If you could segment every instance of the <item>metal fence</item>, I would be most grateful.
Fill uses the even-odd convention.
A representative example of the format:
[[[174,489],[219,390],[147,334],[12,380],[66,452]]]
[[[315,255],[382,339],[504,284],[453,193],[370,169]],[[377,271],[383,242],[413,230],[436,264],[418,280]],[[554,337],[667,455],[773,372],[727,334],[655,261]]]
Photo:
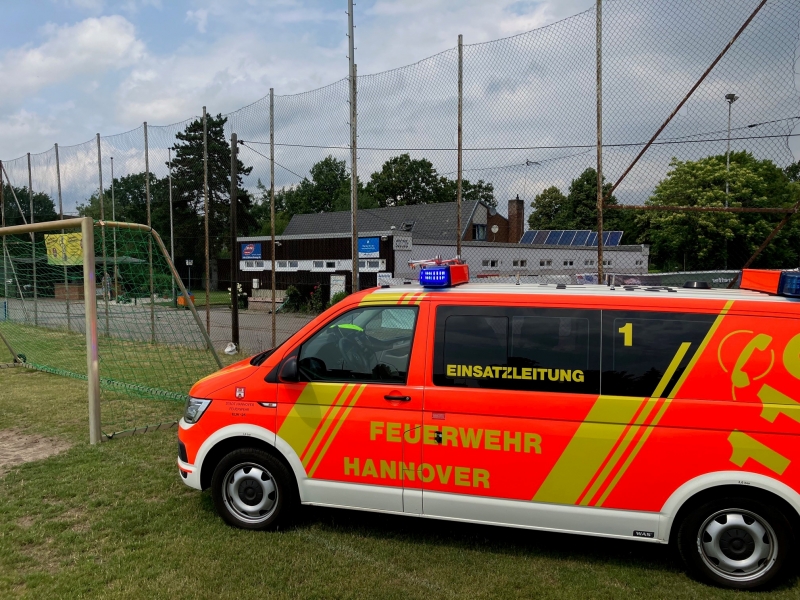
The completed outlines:
[[[800,116],[797,70],[800,5],[796,0],[606,0],[585,12],[524,34],[480,44],[461,44],[414,64],[380,73],[346,78],[307,93],[269,96],[226,115],[205,112],[168,126],[143,125],[137,129],[3,162],[2,208],[4,225],[74,214],[150,224],[161,232],[216,344],[222,347],[233,338],[245,351],[258,351],[290,335],[339,293],[359,287],[414,279],[408,261],[461,255],[477,282],[590,283],[607,280],[646,285],[681,285],[686,279],[702,279],[717,287],[730,285],[744,265],[792,269],[800,266],[800,227],[790,217],[797,208],[800,171],[792,151]],[[358,205],[356,230],[349,212],[355,187]],[[231,135],[237,135],[237,162],[231,160]],[[272,317],[273,288],[283,310]],[[241,285],[240,315],[230,306]],[[276,228],[274,272],[272,265],[272,225]],[[231,330],[231,321],[238,318],[240,339]],[[357,139],[350,108],[357,107]],[[351,181],[355,153],[358,179]]]

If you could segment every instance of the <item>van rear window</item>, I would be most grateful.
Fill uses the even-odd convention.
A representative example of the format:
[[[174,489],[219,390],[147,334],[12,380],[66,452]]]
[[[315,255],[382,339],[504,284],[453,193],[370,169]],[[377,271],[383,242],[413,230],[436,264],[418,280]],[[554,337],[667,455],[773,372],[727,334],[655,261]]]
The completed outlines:
[[[437,308],[433,384],[445,386],[537,391],[553,391],[579,393],[599,393],[599,312],[578,310],[482,307],[444,307]]]

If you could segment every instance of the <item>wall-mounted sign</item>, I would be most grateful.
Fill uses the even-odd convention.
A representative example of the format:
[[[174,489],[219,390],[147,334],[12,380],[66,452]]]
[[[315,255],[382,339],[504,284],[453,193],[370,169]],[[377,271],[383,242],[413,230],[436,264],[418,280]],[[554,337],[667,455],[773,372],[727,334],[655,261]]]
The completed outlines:
[[[369,238],[358,238],[358,244],[359,258],[379,258],[379,251],[380,237],[371,237]]]
[[[249,243],[241,245],[241,258],[244,260],[258,260],[262,259],[261,243]]]
[[[412,237],[401,237],[393,236],[393,250],[412,250]]]
[[[392,276],[392,272],[377,272],[377,286],[387,285],[391,285]]]

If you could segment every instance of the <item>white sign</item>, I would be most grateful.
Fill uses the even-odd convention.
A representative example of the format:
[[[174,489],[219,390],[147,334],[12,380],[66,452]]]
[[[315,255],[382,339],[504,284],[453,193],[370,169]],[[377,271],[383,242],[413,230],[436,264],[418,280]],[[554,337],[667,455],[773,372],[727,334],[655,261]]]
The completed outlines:
[[[193,266],[193,260],[191,259],[186,259],[186,266]]]
[[[259,279],[255,278],[253,278],[252,281],[252,288],[255,289],[259,289]]]
[[[392,278],[392,273],[388,272],[378,272],[377,275],[377,286],[390,285]]]
[[[412,237],[401,237],[393,236],[393,250],[412,250]]]
[[[337,293],[346,291],[346,275],[340,275],[332,274],[330,277],[330,296],[333,297]]]

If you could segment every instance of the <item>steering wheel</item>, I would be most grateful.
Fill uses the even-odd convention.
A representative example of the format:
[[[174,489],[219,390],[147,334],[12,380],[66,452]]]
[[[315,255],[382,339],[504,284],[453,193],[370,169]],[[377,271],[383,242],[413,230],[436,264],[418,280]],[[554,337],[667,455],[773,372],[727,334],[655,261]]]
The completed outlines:
[[[345,364],[351,371],[355,371],[361,373],[371,373],[369,363],[363,352],[363,346],[346,337],[342,337],[338,342],[338,347],[344,360]]]

